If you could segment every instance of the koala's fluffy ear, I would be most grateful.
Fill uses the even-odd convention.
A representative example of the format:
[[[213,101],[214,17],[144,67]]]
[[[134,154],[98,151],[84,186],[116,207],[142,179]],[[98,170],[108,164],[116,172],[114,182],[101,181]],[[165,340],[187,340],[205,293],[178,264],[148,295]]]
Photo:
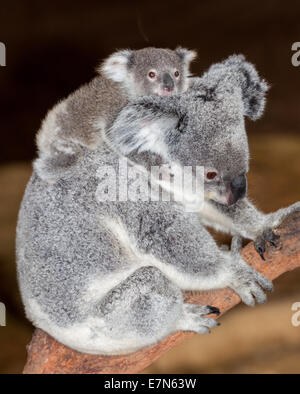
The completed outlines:
[[[133,103],[129,104],[121,110],[107,134],[108,139],[122,154],[127,155],[133,152],[141,153],[146,151],[158,154],[163,157],[166,154],[164,141],[166,133],[176,128],[180,120],[180,113],[175,112],[176,105],[179,98],[175,96],[170,97],[166,100],[165,98],[151,96],[153,97],[144,97]]]
[[[187,48],[177,47],[175,50],[176,53],[180,58],[182,60],[184,65],[188,68],[189,68],[190,64],[197,56],[197,52],[193,50],[185,49]]]
[[[262,116],[265,106],[265,96],[267,91],[269,87],[266,81],[260,77],[258,73],[253,64],[250,63],[245,60],[244,56],[240,55],[238,56],[233,56],[229,57],[225,64],[229,67],[233,68],[234,72],[239,83],[242,91],[244,105],[245,111],[245,116],[247,116],[253,120],[255,120]]]
[[[131,50],[125,49],[127,50],[121,50],[114,53],[110,56],[102,63],[98,69],[98,72],[102,72],[107,78],[112,80],[116,82],[124,82],[127,77],[129,68],[132,63],[134,55],[134,52]]]
[[[209,69],[205,76],[206,82],[209,79],[215,80],[216,85],[220,87],[232,84],[241,88],[242,98],[244,106],[244,114],[253,120],[259,119],[263,113],[265,105],[265,96],[269,87],[266,81],[259,76],[258,73],[253,64],[246,61],[243,55],[233,55],[224,61],[214,65]]]

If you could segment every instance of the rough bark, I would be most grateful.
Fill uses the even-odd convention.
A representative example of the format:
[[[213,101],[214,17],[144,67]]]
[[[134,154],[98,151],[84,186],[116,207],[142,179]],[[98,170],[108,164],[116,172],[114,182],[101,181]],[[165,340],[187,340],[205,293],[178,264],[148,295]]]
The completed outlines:
[[[31,342],[28,346],[28,357],[23,374],[53,374],[57,373],[72,374],[137,373],[143,370],[170,349],[195,334],[191,332],[178,332],[168,337],[156,344],[129,355],[123,356],[97,356],[80,353],[61,344],[40,329],[36,329]],[[285,272],[290,271],[300,266],[300,212],[286,219],[275,232],[280,235],[280,242],[277,248],[267,246],[266,257],[266,263],[262,260],[255,250],[252,242],[243,248],[242,255],[248,263],[270,279],[274,279]],[[232,308],[240,302],[240,297],[228,288],[221,290],[189,293],[185,294],[186,301],[193,303],[208,304],[218,307],[222,314]]]

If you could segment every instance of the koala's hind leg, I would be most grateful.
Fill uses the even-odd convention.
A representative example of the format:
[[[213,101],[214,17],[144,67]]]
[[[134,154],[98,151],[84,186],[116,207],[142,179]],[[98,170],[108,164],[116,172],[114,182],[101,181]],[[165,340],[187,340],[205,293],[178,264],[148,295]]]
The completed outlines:
[[[206,318],[204,315],[211,313],[217,313],[218,309],[207,306],[200,306],[190,305],[183,302],[183,295],[181,289],[170,281],[159,269],[151,266],[147,266],[138,269],[124,281],[108,292],[96,306],[95,314],[104,320],[103,333],[111,339],[112,343],[120,338],[124,344],[118,353],[124,353],[136,350],[154,343],[160,340],[169,334],[179,330],[189,330],[204,333],[209,331],[208,327],[212,327],[217,325],[214,319]],[[118,350],[114,351],[117,355]]]

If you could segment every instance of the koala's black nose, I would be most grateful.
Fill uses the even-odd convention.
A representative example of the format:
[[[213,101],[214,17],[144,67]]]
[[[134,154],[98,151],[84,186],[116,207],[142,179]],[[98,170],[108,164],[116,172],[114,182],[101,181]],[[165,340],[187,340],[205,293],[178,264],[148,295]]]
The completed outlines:
[[[247,179],[245,175],[244,174],[236,177],[231,181],[230,186],[231,191],[233,199],[232,203],[234,203],[245,196],[247,191]]]
[[[169,73],[164,73],[162,77],[163,84],[163,88],[168,91],[172,91],[174,88],[174,82],[172,78]]]

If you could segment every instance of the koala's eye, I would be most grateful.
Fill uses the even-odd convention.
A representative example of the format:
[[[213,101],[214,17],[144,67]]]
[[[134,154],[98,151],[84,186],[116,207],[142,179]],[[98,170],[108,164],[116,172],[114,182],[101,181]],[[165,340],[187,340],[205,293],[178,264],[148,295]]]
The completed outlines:
[[[176,70],[174,73],[174,75],[177,79],[178,78],[180,74],[179,71]]]
[[[156,77],[156,73],[154,71],[150,71],[148,74],[149,78],[154,79]]]
[[[212,171],[211,172],[207,172],[206,177],[207,179],[212,180],[212,179],[216,178],[217,174],[216,172]]]

